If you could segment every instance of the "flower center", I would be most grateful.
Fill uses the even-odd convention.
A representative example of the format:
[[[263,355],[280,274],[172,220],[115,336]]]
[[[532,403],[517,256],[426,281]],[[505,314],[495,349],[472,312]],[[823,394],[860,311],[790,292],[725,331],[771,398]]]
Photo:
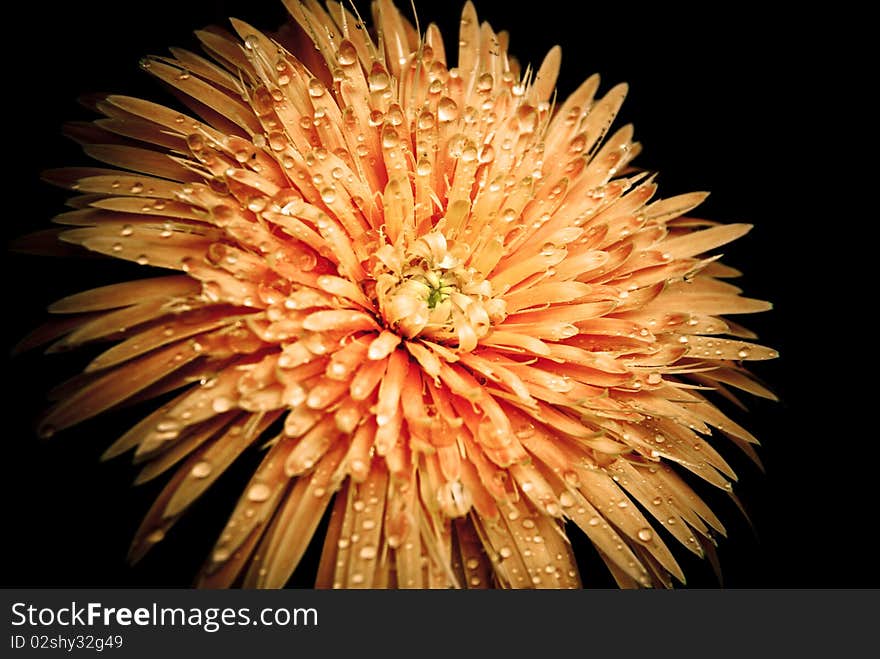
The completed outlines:
[[[503,320],[506,314],[504,301],[494,297],[491,284],[478,272],[467,265],[468,251],[465,246],[449,243],[441,232],[434,231],[423,236],[407,246],[385,245],[377,251],[377,259],[373,274],[376,281],[376,292],[380,308],[387,326],[407,338],[420,336],[467,351],[474,350],[479,339],[487,335],[493,325]]]

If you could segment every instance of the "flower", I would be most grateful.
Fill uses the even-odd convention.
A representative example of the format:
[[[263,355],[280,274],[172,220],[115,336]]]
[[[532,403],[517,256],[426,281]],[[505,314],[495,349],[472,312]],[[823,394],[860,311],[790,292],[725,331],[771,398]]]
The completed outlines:
[[[577,587],[581,583],[563,524],[585,532],[621,586],[668,586],[684,578],[667,541],[703,556],[724,526],[689,486],[683,471],[727,491],[735,474],[714,446],[721,433],[752,455],[753,436],[714,406],[708,389],[730,395],[729,387],[772,398],[741,363],[776,356],[724,316],[769,309],[723,280],[738,274],[710,253],[750,229],[686,217],[706,196],[698,192],[657,200],[654,176],[629,166],[639,149],[630,126],[608,133],[627,90],[620,84],[598,98],[599,77],[591,77],[558,107],[553,97],[561,53],[554,47],[537,71],[522,71],[507,53],[507,37],[478,22],[473,4],[465,4],[455,67],[435,25],[422,35],[386,0],[374,2],[375,35],[342,5],[287,1],[293,23],[272,36],[233,19],[234,34],[215,29],[197,33],[210,59],[182,50],[143,60],[143,68],[175,90],[188,112],[113,94],[94,103],[103,118],[78,133],[88,155],[111,166],[50,171],[47,178],[81,192],[74,211],[58,216],[63,241],[109,256],[177,273],[106,286],[59,300],[50,310],[65,317],[44,335],[62,348],[113,340],[60,394],[40,426],[47,436],[132,400],[159,398],[160,406],[107,449],[106,458],[133,450],[142,482],[172,474],[134,539],[131,558],[140,559],[243,452],[263,446],[266,452],[199,576],[201,586],[281,587],[289,579],[325,514],[331,512],[316,584],[321,587]]]

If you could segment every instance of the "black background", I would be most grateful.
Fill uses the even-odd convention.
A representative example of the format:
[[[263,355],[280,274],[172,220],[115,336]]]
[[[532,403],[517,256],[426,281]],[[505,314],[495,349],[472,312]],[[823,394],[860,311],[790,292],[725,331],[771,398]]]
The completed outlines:
[[[763,440],[764,475],[732,448],[724,452],[741,476],[737,490],[754,523],[754,533],[726,497],[708,493],[731,535],[720,543],[720,554],[727,587],[863,587],[880,585],[880,572],[874,566],[877,497],[872,488],[876,432],[869,404],[876,325],[865,312],[872,299],[861,267],[872,264],[859,245],[869,244],[877,206],[870,200],[870,171],[860,166],[864,135],[860,89],[858,16],[814,15],[804,10],[777,15],[760,6],[728,3],[642,7],[542,0],[533,6],[485,0],[476,3],[479,17],[511,32],[511,51],[536,66],[552,44],[564,47],[560,92],[565,97],[590,73],[600,72],[604,90],[623,80],[631,86],[618,126],[632,121],[645,150],[636,163],[659,172],[663,197],[698,189],[713,192],[697,214],[724,222],[747,221],[756,229],[726,250],[726,262],[746,272],[740,283],[749,296],[773,300],[775,311],[742,319],[783,356],[754,369],[780,395],[781,402],[749,401],[752,414],[736,416]],[[259,456],[247,455],[177,526],[166,541],[134,569],[124,563],[128,542],[161,483],[131,489],[134,471],[124,458],[101,465],[97,456],[142,414],[144,407],[113,413],[41,442],[31,427],[44,402],[46,390],[86,364],[88,354],[67,356],[21,355],[6,362],[2,456],[4,496],[2,587],[187,587]],[[234,15],[266,29],[281,23],[285,11],[276,0],[113,3],[90,0],[53,6],[32,2],[6,27],[0,149],[4,156],[2,199],[6,238],[47,227],[68,196],[38,180],[41,169],[89,162],[60,132],[64,120],[91,118],[74,100],[81,92],[110,91],[163,100],[169,97],[136,66],[140,55],[162,53],[169,44],[196,48],[190,30]],[[45,317],[44,306],[58,297],[143,271],[96,262],[5,255],[4,324],[9,346]],[[459,2],[417,2],[421,22],[439,22],[449,42],[456,43]],[[612,585],[577,533],[571,535],[584,556],[586,585]],[[680,554],[691,587],[715,587],[711,569]],[[316,559],[312,551],[291,584],[309,587]]]

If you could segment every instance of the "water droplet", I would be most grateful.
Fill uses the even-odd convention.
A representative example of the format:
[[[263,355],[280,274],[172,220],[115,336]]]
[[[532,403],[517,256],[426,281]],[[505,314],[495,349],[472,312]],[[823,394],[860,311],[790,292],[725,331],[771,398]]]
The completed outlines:
[[[368,78],[369,88],[371,92],[377,92],[387,90],[390,84],[390,77],[378,63],[374,65],[373,69]]]
[[[521,439],[526,439],[533,436],[536,432],[534,424],[528,423],[522,426],[515,431],[515,436]]]
[[[318,98],[324,95],[326,89],[321,81],[315,78],[314,78],[309,81],[308,85],[308,89],[309,95],[313,98]]]
[[[652,531],[648,528],[641,528],[637,533],[638,539],[644,542],[648,542],[652,540],[653,536]]]
[[[375,558],[377,554],[377,550],[376,547],[367,545],[361,548],[359,555],[361,559],[370,560]]]
[[[529,105],[521,105],[517,111],[517,119],[520,132],[524,134],[530,134],[534,133],[537,127],[538,119],[538,114],[535,108]]]
[[[512,554],[512,550],[508,547],[505,546],[505,547],[500,548],[499,553],[502,558],[508,558],[513,555]]]
[[[439,120],[442,122],[449,122],[457,119],[459,113],[457,104],[450,97],[442,97],[438,103],[438,108],[437,112]]]
[[[420,176],[426,176],[430,175],[432,171],[432,167],[431,163],[428,159],[424,158],[420,158],[417,164],[416,173]]]
[[[419,116],[417,125],[418,129],[423,130],[428,130],[432,128],[435,124],[435,118],[433,114],[428,111],[423,111]]]
[[[493,76],[489,73],[484,73],[480,75],[477,81],[477,88],[478,92],[486,93],[491,91],[494,83]]]
[[[212,409],[218,413],[222,413],[228,411],[232,408],[233,404],[232,400],[224,396],[220,396],[213,399],[212,404]]]
[[[477,569],[478,568],[480,563],[479,564],[479,559],[471,557],[473,558],[468,558],[466,562],[466,567],[471,570]]]
[[[326,187],[321,190],[321,197],[325,204],[331,205],[336,199],[336,192],[335,188],[331,187]]]
[[[200,461],[193,466],[190,472],[192,477],[201,479],[206,477],[211,474],[212,468],[211,464],[205,461]]]
[[[742,348],[744,349],[739,350],[737,354],[740,359],[744,359],[749,356],[749,352],[746,348]]]
[[[349,66],[355,64],[358,56],[355,46],[349,40],[343,40],[337,52],[337,58],[340,65],[345,66]]]
[[[268,134],[268,144],[273,151],[279,152],[285,150],[289,144],[284,133],[279,131],[274,131]]]
[[[247,498],[253,502],[262,502],[267,500],[271,494],[271,489],[266,483],[256,483],[249,488],[247,492]]]
[[[397,132],[393,127],[387,126],[382,133],[382,146],[387,149],[393,149],[399,144],[399,138]]]
[[[163,540],[165,536],[165,530],[161,528],[157,528],[148,534],[146,538],[146,542],[153,544],[157,543]]]

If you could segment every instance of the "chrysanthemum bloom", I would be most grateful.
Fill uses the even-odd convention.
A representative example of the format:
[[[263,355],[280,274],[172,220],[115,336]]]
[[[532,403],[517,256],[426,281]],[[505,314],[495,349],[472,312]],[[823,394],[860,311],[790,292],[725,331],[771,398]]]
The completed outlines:
[[[245,450],[266,452],[200,574],[201,586],[284,586],[326,512],[331,510],[317,581],[318,587],[578,587],[580,577],[563,527],[568,520],[589,537],[620,586],[670,585],[684,577],[667,542],[702,556],[724,527],[686,482],[694,476],[727,491],[735,474],[714,447],[721,434],[752,454],[753,437],[707,400],[705,390],[736,388],[771,398],[740,363],[776,356],[745,330],[720,316],[769,309],[723,280],[737,273],[719,263],[712,251],[749,229],[683,217],[705,198],[700,192],[657,200],[654,176],[628,167],[639,149],[629,125],[605,138],[627,90],[621,84],[597,99],[598,77],[591,77],[562,104],[553,96],[561,52],[554,47],[538,69],[521,71],[507,52],[508,36],[480,23],[470,2],[463,9],[458,55],[449,57],[435,25],[421,35],[387,0],[373,3],[373,32],[340,4],[287,1],[292,24],[271,37],[242,22],[196,33],[211,59],[183,50],[144,60],[143,68],[173,89],[188,113],[131,97],[109,95],[94,102],[105,118],[72,129],[89,156],[113,167],[50,172],[49,179],[78,191],[74,211],[58,216],[62,240],[99,253],[177,273],[107,286],[65,298],[50,308],[66,317],[53,327],[61,348],[104,340],[115,342],[59,393],[41,428],[46,436],[129,401],[162,396],[162,405],[111,446],[107,458],[133,449],[142,481],[172,474],[133,542],[134,560],[162,539],[183,513]]]

